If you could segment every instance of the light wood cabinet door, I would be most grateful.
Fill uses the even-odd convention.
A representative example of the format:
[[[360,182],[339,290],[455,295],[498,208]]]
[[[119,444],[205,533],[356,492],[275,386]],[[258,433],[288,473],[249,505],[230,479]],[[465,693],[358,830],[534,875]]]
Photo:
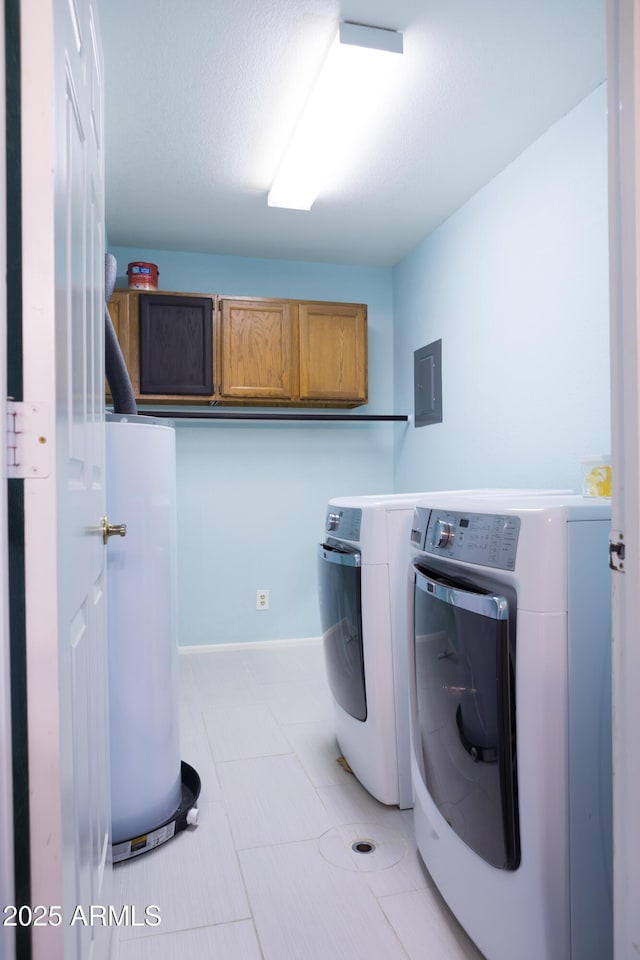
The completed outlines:
[[[367,402],[367,329],[366,306],[357,304],[299,303],[299,316],[300,399],[304,401],[334,401],[353,405]]]
[[[222,398],[281,400],[290,400],[294,396],[296,385],[293,367],[292,332],[292,305],[288,302],[261,300],[224,300],[220,301],[219,339],[220,343],[220,394]]]

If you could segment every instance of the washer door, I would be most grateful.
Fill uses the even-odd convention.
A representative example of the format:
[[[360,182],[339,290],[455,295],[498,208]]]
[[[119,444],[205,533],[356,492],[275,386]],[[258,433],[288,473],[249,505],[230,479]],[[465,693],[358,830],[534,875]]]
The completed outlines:
[[[366,721],[367,713],[363,650],[361,604],[361,556],[358,550],[336,543],[319,544],[319,596],[321,621],[326,665],[329,685],[335,701],[349,714],[360,721]]]
[[[455,832],[485,861],[502,869],[515,869],[519,863],[515,761],[515,714],[511,698],[512,678],[509,637],[509,602],[504,596],[460,585],[414,563],[414,607],[416,747],[424,783],[438,809]]]

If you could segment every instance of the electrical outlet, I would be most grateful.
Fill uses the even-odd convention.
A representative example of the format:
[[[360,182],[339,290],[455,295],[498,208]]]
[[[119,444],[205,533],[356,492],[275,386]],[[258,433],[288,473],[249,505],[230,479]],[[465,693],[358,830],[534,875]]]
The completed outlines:
[[[256,610],[269,610],[269,589],[258,589],[256,596]]]

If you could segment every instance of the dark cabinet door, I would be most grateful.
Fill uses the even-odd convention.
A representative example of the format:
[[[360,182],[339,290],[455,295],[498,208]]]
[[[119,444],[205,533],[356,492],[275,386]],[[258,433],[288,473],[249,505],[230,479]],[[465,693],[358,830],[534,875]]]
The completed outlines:
[[[212,330],[213,314],[211,297],[191,297],[153,294],[139,296],[140,322],[140,394],[201,396],[213,394],[213,348]]]

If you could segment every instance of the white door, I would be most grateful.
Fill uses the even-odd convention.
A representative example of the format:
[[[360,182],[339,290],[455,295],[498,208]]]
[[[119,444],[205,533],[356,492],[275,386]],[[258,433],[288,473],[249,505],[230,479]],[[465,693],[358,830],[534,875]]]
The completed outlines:
[[[624,556],[614,555],[618,572],[613,574],[613,664],[614,950],[615,960],[625,960],[640,954],[640,818],[637,811],[640,792],[640,751],[638,735],[640,728],[640,644],[637,637],[640,620],[640,171],[640,0],[608,0],[608,103],[609,125],[611,342],[613,505],[613,529],[623,535],[617,542],[624,545]]]
[[[99,526],[105,511],[104,466],[104,218],[103,95],[101,50],[93,0],[21,0],[24,399],[42,414],[36,432],[50,460],[25,480],[25,551],[32,903],[59,909],[63,923],[32,927],[34,960],[86,960],[106,956],[110,930],[98,921],[91,922],[90,906],[111,903],[108,716],[105,581],[105,551]]]

